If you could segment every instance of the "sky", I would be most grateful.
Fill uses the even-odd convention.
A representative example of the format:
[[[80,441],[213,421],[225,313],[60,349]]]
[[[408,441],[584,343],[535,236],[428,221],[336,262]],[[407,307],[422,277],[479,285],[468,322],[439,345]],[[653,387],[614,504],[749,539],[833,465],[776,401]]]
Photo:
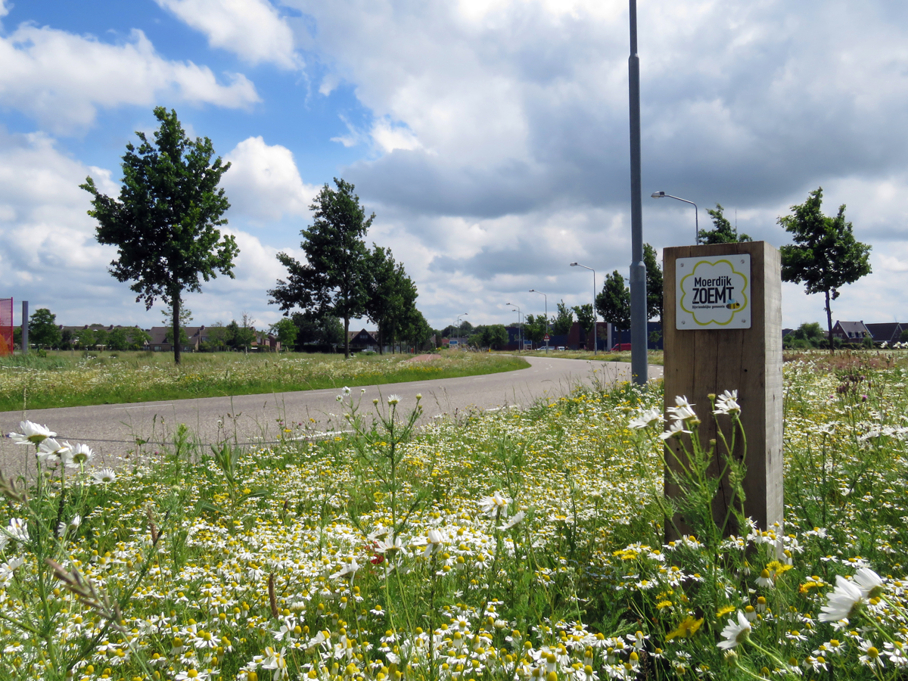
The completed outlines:
[[[275,257],[280,250],[302,259],[300,231],[312,223],[309,207],[320,188],[337,177],[353,183],[365,209],[377,215],[365,243],[389,247],[419,288],[418,307],[436,329],[462,318],[475,324],[514,323],[520,314],[554,313],[560,299],[573,306],[592,301],[592,272],[568,265],[576,261],[595,269],[598,288],[614,269],[627,276],[631,259],[628,97],[628,3],[610,0],[94,0],[88,5],[61,0],[0,0],[0,297],[14,297],[17,324],[22,300],[52,310],[59,324],[163,325],[161,302],[149,310],[107,270],[116,248],[97,244],[88,193],[78,187],[89,176],[110,197],[118,194],[125,145],[156,129],[155,106],[173,108],[190,137],[210,137],[217,154],[232,165],[221,181],[231,205],[223,231],[235,237],[240,249],[232,279],[221,275],[184,299],[196,324],[226,323],[247,313],[261,329],[282,317],[266,292],[287,274]],[[908,321],[904,290],[908,273],[908,132],[908,3],[892,0],[748,0],[638,0],[638,43],[641,77],[643,239],[658,250],[693,243],[695,210],[689,203],[649,197],[657,190],[697,203],[700,228],[711,226],[706,210],[719,203],[739,231],[778,247],[792,241],[777,221],[821,186],[827,216],[844,204],[857,239],[872,246],[872,274],[843,289],[833,306],[833,320]],[[783,284],[783,326],[825,320],[822,295],[807,296],[799,285]]]

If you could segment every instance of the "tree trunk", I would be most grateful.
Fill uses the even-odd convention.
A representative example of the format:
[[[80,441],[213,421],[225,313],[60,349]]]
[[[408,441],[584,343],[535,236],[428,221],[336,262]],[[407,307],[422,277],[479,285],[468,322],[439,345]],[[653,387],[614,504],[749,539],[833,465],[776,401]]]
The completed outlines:
[[[180,323],[180,307],[181,301],[179,292],[171,294],[173,318],[172,320],[173,334],[173,339],[174,361],[178,366],[181,362]]]
[[[826,309],[828,332],[828,338],[830,353],[834,355],[834,341],[832,333],[833,323],[832,325],[831,307],[830,294],[829,290],[825,290]]]
[[[349,327],[349,317],[345,316],[344,319],[344,339],[345,355],[345,359],[349,359],[350,355]]]

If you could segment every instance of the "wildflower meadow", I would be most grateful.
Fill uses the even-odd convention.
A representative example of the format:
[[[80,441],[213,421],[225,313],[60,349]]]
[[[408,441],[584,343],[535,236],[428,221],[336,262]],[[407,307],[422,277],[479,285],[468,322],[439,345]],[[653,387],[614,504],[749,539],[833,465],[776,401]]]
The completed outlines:
[[[908,569],[905,564],[908,511],[908,376],[898,353],[847,356],[802,355],[785,365],[785,524],[761,528],[740,514],[731,519],[731,535],[711,525],[710,482],[697,476],[697,460],[739,433],[738,415],[749,406],[731,385],[708,404],[688,404],[682,395],[665,415],[660,384],[587,387],[525,408],[443,417],[417,430],[420,404],[349,388],[337,391],[349,432],[322,438],[288,435],[286,442],[268,449],[239,449],[227,439],[203,452],[179,437],[173,450],[137,458],[131,469],[97,470],[87,446],[56,440],[52,425],[24,421],[12,437],[43,472],[35,480],[0,478],[0,679],[234,680],[318,679],[322,681],[688,679],[908,679]],[[680,499],[664,499],[664,439],[682,438],[690,457]],[[666,519],[680,509],[696,520],[698,504],[706,507],[690,533],[666,544]],[[723,434],[718,443],[698,443],[698,422],[716,418]]]

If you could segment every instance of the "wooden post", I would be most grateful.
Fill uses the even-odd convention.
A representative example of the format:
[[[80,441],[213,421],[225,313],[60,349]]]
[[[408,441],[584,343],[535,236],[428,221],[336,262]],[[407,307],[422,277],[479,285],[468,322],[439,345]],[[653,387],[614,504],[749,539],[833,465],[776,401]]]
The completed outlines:
[[[781,279],[779,250],[764,242],[739,243],[666,248],[664,252],[664,383],[666,408],[675,406],[675,396],[686,396],[700,419],[699,440],[706,448],[716,436],[716,418],[728,434],[731,420],[726,416],[714,417],[708,395],[736,389],[747,441],[746,454],[738,437],[734,455],[739,461],[743,455],[747,473],[742,485],[746,496],[743,511],[763,529],[783,520]],[[731,499],[729,483],[725,479],[713,502],[713,515],[717,520],[725,517]],[[725,456],[720,443],[711,464],[711,475],[718,477]],[[679,491],[666,469],[665,495],[676,498]],[[684,454],[677,436],[666,441],[676,454]],[[681,534],[689,531],[682,517],[674,519]],[[668,539],[678,538],[670,522],[665,529]],[[666,449],[666,466],[676,466],[670,451]],[[726,533],[739,531],[732,522]]]

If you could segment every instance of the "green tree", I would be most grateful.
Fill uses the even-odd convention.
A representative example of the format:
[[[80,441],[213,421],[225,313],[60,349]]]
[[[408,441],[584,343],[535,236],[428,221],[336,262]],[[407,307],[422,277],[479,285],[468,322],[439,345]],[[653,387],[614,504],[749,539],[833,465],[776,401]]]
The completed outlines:
[[[495,349],[499,349],[508,343],[509,337],[505,326],[501,324],[496,324],[485,327],[482,334],[482,345]]]
[[[573,309],[566,305],[562,299],[557,305],[557,314],[553,317],[552,324],[552,330],[554,334],[563,335],[570,333],[571,328],[573,324]]]
[[[620,330],[630,329],[631,316],[630,299],[630,290],[625,286],[624,277],[616,270],[607,276],[602,290],[596,299],[597,310],[606,322],[610,323]]]
[[[303,313],[295,312],[290,316],[298,331],[296,342],[296,350],[304,351],[307,344],[343,345],[344,332],[342,324],[338,318],[328,314],[320,315],[310,312]]]
[[[124,175],[118,200],[101,194],[90,176],[81,187],[93,195],[91,216],[99,222],[96,232],[98,243],[118,246],[118,258],[111,262],[110,273],[121,282],[132,281],[131,289],[149,309],[158,297],[172,307],[172,337],[179,338],[181,301],[184,292],[201,291],[201,280],[208,281],[220,273],[234,278],[232,269],[239,250],[233,236],[222,236],[217,227],[227,223],[221,216],[230,206],[223,189],[217,189],[222,176],[230,166],[215,156],[209,138],[187,139],[174,110],[157,107],[153,113],[160,123],[152,145],[141,131],[136,133],[141,142],[138,148],[128,143],[122,165]],[[181,345],[174,342],[174,362],[180,364]]]
[[[366,266],[367,270],[366,284],[367,300],[365,307],[365,314],[378,328],[379,351],[383,353],[383,346],[410,337],[411,329],[419,327],[417,315],[421,316],[414,304],[418,295],[415,283],[407,276],[402,263],[396,263],[390,250],[375,245],[373,250],[368,254]]]
[[[126,330],[129,340],[129,349],[134,350],[142,350],[148,342],[150,342],[151,338],[150,334],[138,327],[128,327]]]
[[[713,230],[700,230],[699,235],[699,240],[701,244],[716,244],[729,243],[748,242],[752,241],[751,237],[743,233],[739,234],[734,226],[725,218],[723,213],[724,209],[718,202],[715,209],[706,209],[711,218],[714,226]]]
[[[292,319],[285,317],[270,327],[270,332],[276,336],[281,345],[282,350],[289,350],[295,347],[296,339],[299,332],[297,327],[294,323]]]
[[[207,351],[225,351],[228,347],[227,341],[228,335],[227,328],[220,321],[207,328],[205,334],[208,339],[201,344],[203,349]]]
[[[592,304],[584,304],[579,306],[575,306],[573,310],[577,317],[579,327],[580,327],[584,341],[589,335],[594,326],[594,318],[595,320]]]
[[[352,184],[335,178],[336,191],[325,184],[310,207],[314,214],[314,222],[309,228],[301,231],[304,240],[301,245],[306,257],[306,263],[300,263],[286,253],[278,253],[277,258],[288,270],[287,281],[278,280],[276,287],[268,291],[270,304],[278,304],[284,312],[297,308],[331,314],[344,320],[344,337],[345,357],[349,358],[349,320],[364,314],[368,298],[366,288],[367,278],[368,252],[363,239],[375,216],[367,217]]]
[[[649,244],[644,244],[644,262],[646,269],[647,311],[647,318],[650,319],[658,318],[661,322],[663,314],[663,294],[664,284],[662,268],[657,258],[657,251]]]
[[[248,352],[256,337],[256,331],[254,327],[255,321],[251,316],[244,312],[240,323],[233,319],[227,327],[227,342],[228,346],[237,350],[241,349]]]
[[[116,327],[109,333],[107,345],[109,350],[118,351],[123,351],[127,349],[129,345],[129,339],[125,328],[121,327]]]
[[[88,349],[92,347],[97,343],[95,330],[90,327],[76,331],[74,335],[76,342],[81,349]]]
[[[821,212],[822,192],[821,187],[809,194],[804,204],[791,206],[792,215],[780,217],[778,221],[792,236],[795,243],[781,247],[782,279],[787,282],[804,283],[806,294],[824,293],[825,297],[825,308],[827,320],[828,338],[832,338],[832,320],[831,301],[837,299],[840,287],[854,282],[872,272],[869,260],[870,247],[854,239],[852,223],[845,221],[845,204],[841,205],[836,217],[827,217]],[[834,352],[834,345],[830,343],[830,352]]]
[[[544,315],[535,315],[529,314],[524,318],[523,332],[524,338],[534,343],[540,343],[543,339],[546,332],[546,320]]]
[[[901,332],[900,337],[900,342],[908,342],[908,329],[906,329]]]
[[[30,317],[28,322],[29,338],[29,342],[41,348],[48,348],[57,347],[62,339],[61,329],[56,324],[56,316],[46,308],[40,308],[35,310]]]

